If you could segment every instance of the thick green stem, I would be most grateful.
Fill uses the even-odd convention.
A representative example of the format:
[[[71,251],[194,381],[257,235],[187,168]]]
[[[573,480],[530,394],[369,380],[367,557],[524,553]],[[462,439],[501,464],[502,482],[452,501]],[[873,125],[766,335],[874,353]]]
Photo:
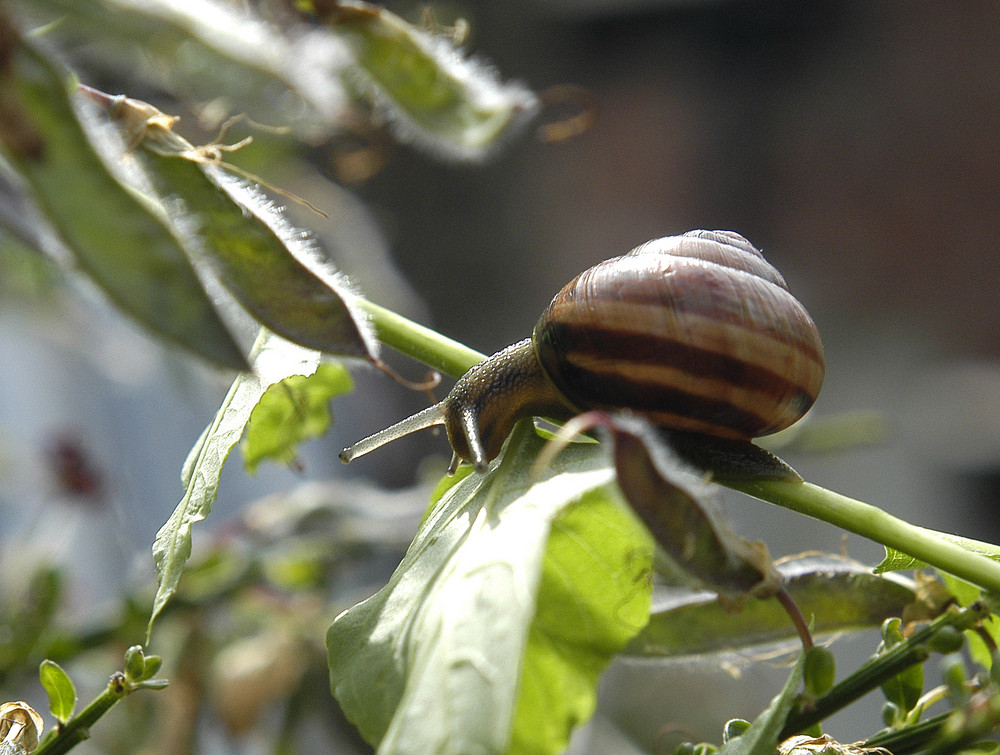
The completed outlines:
[[[733,489],[829,523],[895,549],[951,574],[987,589],[1000,592],[1000,564],[944,539],[937,534],[910,524],[875,507],[808,483],[781,481],[726,482]],[[384,308],[359,298],[355,303],[368,314],[377,336],[383,343],[448,375],[459,377],[473,365],[485,358],[482,354]]]
[[[993,591],[1000,591],[1000,563],[942,538],[937,534],[901,520],[875,507],[806,482],[768,481],[726,483],[733,489],[829,523],[895,549],[969,582]]]
[[[455,378],[460,377],[474,365],[487,357],[483,354],[380,306],[359,298],[354,301],[355,305],[367,314],[378,338],[381,342],[445,374]]]

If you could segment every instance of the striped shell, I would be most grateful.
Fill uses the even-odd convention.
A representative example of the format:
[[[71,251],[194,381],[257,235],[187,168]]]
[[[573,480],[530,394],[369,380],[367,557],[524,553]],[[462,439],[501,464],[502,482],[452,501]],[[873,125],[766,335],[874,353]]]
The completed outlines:
[[[687,234],[652,241],[585,271],[559,292],[539,319],[532,336],[506,348],[469,369],[444,400],[343,450],[341,459],[347,462],[407,434],[436,425],[444,425],[453,451],[451,473],[462,459],[484,473],[518,420],[533,415],[562,421],[588,409],[632,410],[659,426],[733,439],[748,439],[780,430],[796,422],[814,402],[823,380],[824,356],[817,329],[803,307],[790,294],[782,277],[746,239],[732,232],[693,231]]]
[[[631,409],[658,425],[722,437],[747,439],[775,432],[795,423],[815,401],[824,377],[824,355],[817,329],[802,305],[790,294],[782,277],[745,238],[730,232],[696,231],[648,242],[622,256],[601,263],[574,278],[553,300],[536,324],[532,341],[543,370],[568,404],[578,409]]]

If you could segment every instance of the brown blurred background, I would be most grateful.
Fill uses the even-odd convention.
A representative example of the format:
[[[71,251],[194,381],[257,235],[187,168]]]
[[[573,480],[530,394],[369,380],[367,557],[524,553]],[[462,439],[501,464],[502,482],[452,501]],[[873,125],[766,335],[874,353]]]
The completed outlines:
[[[549,297],[581,269],[651,238],[698,228],[736,229],[764,250],[817,320],[827,346],[828,378],[814,413],[822,416],[859,408],[883,411],[889,432],[885,444],[853,454],[794,460],[818,482],[888,507],[915,511],[922,524],[955,529],[958,514],[982,537],[1000,537],[994,515],[1000,454],[1000,310],[995,249],[1000,223],[1000,6],[992,2],[583,2],[539,1],[450,5],[472,22],[471,48],[494,61],[505,77],[520,78],[537,91],[566,82],[588,88],[599,111],[594,127],[577,139],[555,145],[522,138],[485,166],[444,164],[398,148],[384,172],[354,191],[374,208],[397,265],[427,309],[410,310],[438,329],[488,353],[526,335]],[[414,467],[392,461],[405,451],[387,449],[363,464],[392,485],[406,480]],[[422,398],[410,397],[404,407],[386,405],[361,428],[365,433],[421,405]],[[379,280],[345,262],[365,290],[379,300]],[[426,451],[428,439],[416,437],[399,444],[417,455]]]

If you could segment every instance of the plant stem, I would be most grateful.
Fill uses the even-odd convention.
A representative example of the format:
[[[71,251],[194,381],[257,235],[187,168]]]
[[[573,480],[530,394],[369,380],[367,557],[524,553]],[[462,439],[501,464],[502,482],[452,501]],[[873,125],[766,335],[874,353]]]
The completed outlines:
[[[875,507],[807,482],[769,481],[726,482],[730,488],[826,522],[893,548],[973,584],[995,591],[1000,591],[1000,563],[942,538],[937,534],[899,519]]]
[[[363,299],[359,298],[353,301],[356,306],[366,312],[379,340],[383,343],[451,377],[459,378],[473,366],[484,359],[485,355],[387,309]]]
[[[944,539],[937,534],[905,522],[875,507],[809,483],[786,481],[735,481],[725,483],[733,489],[834,525],[900,551],[910,556],[979,586],[1000,592],[1000,564]],[[483,354],[380,306],[359,298],[355,304],[368,314],[377,336],[385,344],[450,376],[459,377],[472,366],[485,358]]]
[[[989,612],[981,603],[963,609],[948,611],[907,639],[867,662],[853,673],[810,704],[807,709],[793,712],[788,718],[780,736],[780,740],[796,734],[821,721],[850,704],[888,680],[915,664],[924,662],[932,653],[928,643],[943,626],[952,626],[964,631],[985,618]]]
[[[60,755],[67,752],[81,742],[89,738],[89,728],[120,700],[129,694],[131,689],[123,673],[118,672],[113,674],[105,690],[92,701],[88,706],[62,726],[54,738],[49,739],[39,746],[33,755]]]

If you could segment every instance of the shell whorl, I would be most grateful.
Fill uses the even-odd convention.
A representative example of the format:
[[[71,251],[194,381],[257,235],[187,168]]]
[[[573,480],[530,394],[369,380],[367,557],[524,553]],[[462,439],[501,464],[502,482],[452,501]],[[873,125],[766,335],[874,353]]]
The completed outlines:
[[[823,380],[824,355],[817,329],[802,305],[791,295],[783,278],[745,238],[728,231],[693,231],[686,234],[654,240],[583,272],[561,290],[540,317],[531,337],[500,351],[466,372],[443,401],[342,451],[345,463],[406,434],[438,424],[445,425],[454,454],[450,471],[462,460],[471,462],[479,472],[486,471],[518,418],[540,415],[562,421],[588,409],[629,410],[662,427],[743,441],[783,429],[798,420],[814,402]]]
[[[583,409],[629,409],[646,416],[653,424],[728,438],[748,439],[780,430],[797,421],[814,402],[822,382],[825,361],[819,335],[808,313],[788,291],[783,278],[746,239],[731,232],[694,231],[688,234],[651,241],[622,256],[605,261],[579,275],[558,293],[537,323],[533,338],[538,359],[551,383],[559,387],[568,404]]]

